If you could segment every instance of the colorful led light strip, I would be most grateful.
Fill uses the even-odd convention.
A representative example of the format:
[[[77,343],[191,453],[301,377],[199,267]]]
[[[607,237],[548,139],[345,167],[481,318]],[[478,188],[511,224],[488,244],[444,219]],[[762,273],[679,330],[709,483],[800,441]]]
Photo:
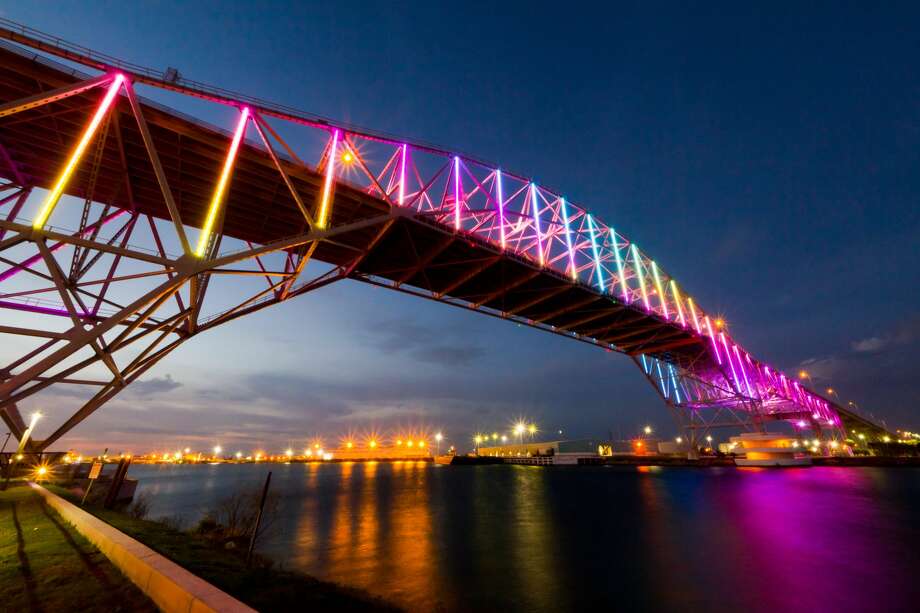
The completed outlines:
[[[506,246],[504,210],[503,193],[502,188],[501,171],[496,168],[496,185],[498,204],[500,231],[500,237],[501,245],[504,250]]]
[[[615,230],[611,227],[610,233],[614,255],[624,302],[626,304],[630,303],[628,283],[625,274],[623,261],[620,254]]]
[[[736,370],[728,348],[724,333],[720,332],[719,336],[727,357],[735,384],[737,390],[740,394],[742,390],[740,382],[738,378]]]
[[[460,207],[461,207],[460,192],[461,194],[460,161],[459,156],[454,156],[454,171],[455,181],[454,190],[455,204],[454,219],[455,231],[460,229],[461,212]]]
[[[733,344],[733,350],[737,359],[745,384],[749,397],[753,398],[753,392],[750,385],[745,367],[741,358],[740,353],[736,344]]]
[[[398,202],[399,206],[403,206],[405,198],[406,169],[407,157],[407,144],[402,144],[401,157],[400,175],[399,194],[399,198]]]
[[[40,229],[44,226],[64,192],[68,182],[100,124],[114,101],[119,89],[126,79],[122,74],[116,74],[89,124],[77,144],[60,176],[52,189],[49,193],[38,214],[33,221],[33,228]]]
[[[710,321],[708,316],[705,316],[704,319],[712,345],[715,354],[719,365],[722,365],[722,360],[718,346],[711,325]]]
[[[642,265],[638,250],[635,243],[631,243],[631,249],[638,279],[645,308],[646,311],[650,311],[650,305],[644,281],[644,275],[642,271]]]
[[[672,292],[678,312],[678,317],[682,327],[686,327],[686,323],[681,303],[681,298],[678,290],[677,285],[674,279],[670,279],[670,284]]]
[[[603,293],[605,290],[598,249],[593,221],[591,215],[586,213],[586,217],[590,236],[595,267],[599,290]]]
[[[542,240],[542,234],[541,230],[538,205],[537,190],[535,183],[531,183],[531,196],[532,210],[535,228],[538,250],[539,261],[541,266],[545,264]]]
[[[339,135],[339,130],[334,128],[332,142],[327,159],[326,174],[323,190],[321,204],[317,222],[318,228],[323,229],[326,227],[328,213],[334,180],[336,152]]]
[[[245,106],[242,111],[219,179],[210,203],[207,215],[201,231],[195,253],[199,257],[203,257],[209,241],[212,229],[220,209],[238,150],[243,137],[249,116],[249,109]]]
[[[659,297],[659,303],[662,309],[664,317],[668,321],[670,318],[666,298],[660,278],[656,262],[652,259],[651,264],[655,286]]]
[[[577,273],[575,265],[574,252],[571,239],[570,225],[565,198],[561,197],[560,199],[562,212],[565,228],[565,236],[569,259],[570,275],[574,281],[577,277]]]
[[[690,308],[694,323],[695,328],[698,334],[703,334],[702,333],[698,317],[692,297],[688,297],[687,300]]]
[[[667,385],[667,381],[663,375],[662,371],[660,367],[660,360],[655,359],[655,363],[659,378],[661,388],[663,394],[665,398],[669,398],[669,394]]]
[[[677,379],[673,365],[669,363],[668,367],[670,371],[672,384],[673,384],[675,393],[675,397],[678,403],[682,402],[681,401]]]

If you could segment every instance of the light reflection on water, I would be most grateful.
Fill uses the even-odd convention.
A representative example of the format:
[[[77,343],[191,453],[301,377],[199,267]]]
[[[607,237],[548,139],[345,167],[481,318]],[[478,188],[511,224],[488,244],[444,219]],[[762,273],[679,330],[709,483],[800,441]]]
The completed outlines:
[[[668,610],[823,611],[906,610],[920,595],[912,564],[920,541],[920,470],[815,468],[788,470],[650,468],[549,468],[514,466],[447,467],[418,462],[267,465],[134,466],[130,471],[154,497],[152,516],[179,515],[192,522],[232,490],[259,486],[268,470],[273,471],[272,489],[282,495],[279,520],[263,551],[284,565],[325,579],[361,587],[413,609],[565,611],[598,606],[620,610]]]

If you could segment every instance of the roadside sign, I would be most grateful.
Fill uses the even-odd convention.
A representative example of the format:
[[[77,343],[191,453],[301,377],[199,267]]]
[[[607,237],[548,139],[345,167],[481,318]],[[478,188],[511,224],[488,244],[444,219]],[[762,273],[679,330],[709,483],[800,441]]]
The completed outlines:
[[[94,480],[98,478],[101,472],[103,464],[100,462],[94,462],[91,467],[88,477],[90,480]]]

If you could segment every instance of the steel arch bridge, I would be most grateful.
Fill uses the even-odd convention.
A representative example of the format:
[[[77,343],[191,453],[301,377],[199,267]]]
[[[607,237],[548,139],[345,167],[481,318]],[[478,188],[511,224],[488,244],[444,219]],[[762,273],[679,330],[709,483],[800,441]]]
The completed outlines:
[[[725,425],[762,430],[767,420],[785,420],[827,442],[844,440],[848,426],[877,427],[754,357],[660,265],[621,232],[553,190],[476,158],[355,128],[281,106],[123,62],[4,20],[0,25],[0,141],[0,306],[6,313],[0,333],[17,357],[0,367],[0,414],[16,437],[26,429],[16,404],[54,386],[81,386],[96,391],[34,449],[43,451],[188,339],[247,314],[349,278],[506,319],[628,355],[671,410],[693,445],[711,428]],[[231,121],[224,130],[137,96],[137,87],[157,88],[223,106]],[[95,74],[84,74],[48,57],[74,62]]]

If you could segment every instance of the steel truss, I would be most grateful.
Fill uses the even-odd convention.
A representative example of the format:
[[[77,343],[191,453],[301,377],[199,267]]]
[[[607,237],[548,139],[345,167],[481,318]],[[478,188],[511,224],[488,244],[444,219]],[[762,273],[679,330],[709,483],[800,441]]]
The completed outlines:
[[[29,121],[49,105],[97,90],[103,92],[91,110],[80,141],[64,145],[73,149],[56,185],[39,190],[44,202],[36,218],[24,220],[19,216],[34,187],[0,143],[0,157],[12,171],[0,186],[0,306],[28,316],[35,325],[2,325],[0,332],[27,340],[20,354],[0,370],[0,400],[4,422],[17,437],[25,428],[16,404],[53,385],[92,385],[99,390],[36,448],[45,449],[190,338],[229,321],[349,277],[519,321],[630,355],[695,442],[699,433],[722,424],[757,429],[770,419],[787,420],[825,436],[842,437],[838,407],[751,356],[660,265],[620,232],[556,192],[525,177],[471,157],[339,125],[286,108],[179,79],[165,80],[155,72],[82,50],[27,29],[3,27],[1,37],[100,70],[102,74],[0,105],[0,130],[11,121]],[[239,109],[219,176],[215,175],[205,219],[184,219],[134,87],[139,85],[161,88]],[[265,153],[303,218],[288,238],[246,244],[224,233],[225,202],[241,146]],[[529,273],[502,286],[502,292],[544,273],[566,282],[515,307],[498,311],[488,306],[494,296],[456,300],[451,293],[470,279],[508,259],[526,264]],[[415,253],[413,265],[367,275],[360,265],[400,216],[438,229],[444,238],[433,249]],[[649,321],[651,325],[619,332],[607,323],[587,332],[570,332],[546,323],[565,313],[580,314],[578,303],[554,308],[539,316],[521,316],[571,288],[586,288],[623,314],[617,322]],[[484,258],[437,292],[417,288],[412,281],[432,272],[437,256],[459,241],[484,247]],[[117,140],[124,166],[124,185],[115,197],[103,202],[93,193],[106,139]],[[152,167],[167,216],[159,218],[135,210],[130,166],[143,163]],[[335,218],[337,188],[344,186],[382,203],[381,214],[357,221]],[[83,205],[78,227],[66,231],[49,224],[61,196],[81,194]],[[311,277],[303,274],[322,243],[352,249],[352,257]],[[210,285],[229,276],[238,295],[234,303],[206,316],[205,307]],[[143,140],[144,162],[125,156],[122,138],[127,116]],[[311,156],[298,154],[282,132],[309,131],[316,148]],[[313,197],[301,192],[291,177],[295,170],[319,176],[323,182]],[[347,234],[372,229],[373,235],[359,250],[338,241]],[[591,312],[576,321],[583,327],[604,314]],[[89,169],[77,187],[72,176],[76,167]]]

